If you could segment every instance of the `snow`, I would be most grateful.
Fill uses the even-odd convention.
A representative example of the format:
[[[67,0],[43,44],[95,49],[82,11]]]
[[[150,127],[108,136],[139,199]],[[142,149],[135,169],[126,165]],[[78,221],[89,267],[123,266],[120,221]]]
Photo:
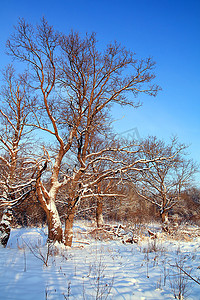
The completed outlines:
[[[102,241],[96,240],[87,234],[89,228],[87,224],[78,222],[75,227],[75,236],[72,248],[57,244],[53,246],[46,244],[47,234],[47,228],[17,228],[12,230],[10,239],[7,248],[0,248],[0,299],[18,300],[29,299],[56,299],[96,299],[139,300],[174,299],[178,292],[177,289],[180,270],[175,267],[176,263],[196,279],[200,276],[200,237],[194,238],[191,242],[159,238],[155,241],[147,237],[140,240],[139,244],[123,244],[120,239]],[[188,295],[187,299],[200,300],[200,286],[181,272],[182,283],[186,285],[185,291]]]

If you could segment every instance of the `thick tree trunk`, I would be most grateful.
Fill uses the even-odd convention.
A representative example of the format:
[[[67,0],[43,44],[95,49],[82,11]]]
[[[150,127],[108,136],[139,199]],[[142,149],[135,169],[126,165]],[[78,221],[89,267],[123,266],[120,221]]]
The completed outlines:
[[[98,228],[103,226],[104,225],[103,214],[103,203],[102,199],[98,199],[97,201],[96,216],[96,220],[97,226]]]
[[[162,227],[163,231],[164,231],[168,232],[169,230],[169,225],[168,214],[168,210],[166,210],[166,203],[167,205],[166,195],[167,191],[166,193],[166,187],[163,182],[163,187],[164,185],[163,190],[164,188],[162,203],[161,217],[162,221]]]
[[[56,193],[50,197],[48,192],[46,191],[44,187],[37,182],[36,187],[37,194],[39,202],[40,202],[41,206],[46,214],[48,226],[48,241],[50,242],[54,242],[58,241],[59,243],[63,241],[63,235],[62,226],[57,208],[55,203]]]
[[[167,223],[168,221],[168,212],[165,212],[165,211],[161,213],[162,224],[163,223]]]
[[[65,246],[69,246],[70,247],[72,246],[73,232],[73,224],[75,213],[75,208],[76,210],[75,205],[74,207],[72,202],[71,207],[72,207],[67,214],[65,221],[65,227],[64,238],[64,242]]]
[[[9,240],[11,228],[11,224],[13,216],[12,211],[12,210],[8,208],[4,210],[2,218],[0,225],[0,244],[6,247],[8,240]]]
[[[58,212],[54,201],[51,201],[51,202],[45,209],[47,217],[48,229],[48,241],[51,242],[56,242],[56,241],[60,243],[63,241],[62,228],[62,226]]]
[[[162,229],[167,232],[169,231],[169,223],[168,216],[168,212],[164,211],[161,213],[162,225]]]

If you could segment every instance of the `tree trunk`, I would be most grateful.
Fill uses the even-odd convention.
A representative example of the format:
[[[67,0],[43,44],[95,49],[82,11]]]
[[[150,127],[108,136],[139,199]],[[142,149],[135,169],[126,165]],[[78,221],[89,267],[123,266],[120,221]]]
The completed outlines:
[[[162,225],[162,229],[167,232],[169,231],[169,223],[168,216],[168,212],[164,211],[161,213]]]
[[[0,244],[6,247],[8,241],[10,236],[11,226],[11,222],[13,217],[12,210],[8,208],[4,210],[2,218],[0,225]]]
[[[63,241],[63,235],[62,226],[57,208],[55,202],[55,200],[56,194],[49,196],[48,192],[47,192],[43,186],[43,190],[42,188],[42,184],[38,182],[36,184],[36,190],[39,202],[40,202],[41,206],[46,214],[48,226],[48,239],[50,242],[54,242],[58,241],[59,243]]]
[[[162,203],[161,217],[162,221],[162,227],[163,231],[164,231],[168,232],[169,230],[168,212],[166,209],[167,200],[166,199],[166,187],[163,182],[163,187],[164,185],[163,190],[164,188]]]
[[[74,200],[71,204],[71,207],[73,208],[69,209],[69,210],[66,217],[65,222],[65,227],[64,238],[64,242],[65,246],[69,246],[70,247],[72,246],[73,232],[73,224],[75,213],[75,209],[76,209],[74,205]]]
[[[103,226],[104,224],[103,215],[102,211],[103,213],[103,203],[101,198],[97,200],[96,216],[96,220],[97,226],[98,228]]]
[[[60,244],[63,240],[62,231],[62,226],[58,212],[54,201],[51,201],[51,202],[45,209],[47,217],[48,229],[48,241],[50,242],[54,242],[58,241]]]
[[[161,213],[162,224],[163,223],[168,223],[169,222],[168,219],[168,212],[165,212],[165,211]]]

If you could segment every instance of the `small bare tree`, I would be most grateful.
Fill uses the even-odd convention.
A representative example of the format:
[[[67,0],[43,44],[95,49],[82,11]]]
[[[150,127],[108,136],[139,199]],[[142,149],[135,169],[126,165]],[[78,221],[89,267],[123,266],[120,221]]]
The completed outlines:
[[[150,202],[159,209],[162,223],[166,225],[165,229],[168,229],[168,211],[180,200],[181,192],[191,182],[193,175],[198,171],[198,166],[191,160],[186,160],[184,152],[186,146],[178,144],[176,137],[172,139],[170,144],[166,145],[162,140],[159,140],[155,137],[150,137],[143,142],[139,154],[145,160],[152,160],[149,162],[145,163],[144,169],[132,178],[132,182],[135,182],[135,189],[138,195],[142,197],[145,200]],[[166,158],[163,160],[155,159],[161,157]]]
[[[0,177],[1,195],[0,206],[5,208],[0,226],[0,242],[6,246],[9,237],[10,229],[10,223],[12,219],[12,209],[14,205],[18,205],[21,200],[28,194],[28,191],[32,190],[32,169],[35,164],[35,160],[30,160],[30,156],[28,152],[28,138],[30,138],[30,133],[31,129],[26,127],[30,114],[29,106],[33,106],[33,101],[32,101],[25,82],[26,78],[23,76],[15,76],[15,72],[12,66],[9,66],[3,74],[5,85],[1,87],[1,91],[0,95],[1,99],[0,110],[0,124],[1,128],[0,141],[0,164],[1,172]]]

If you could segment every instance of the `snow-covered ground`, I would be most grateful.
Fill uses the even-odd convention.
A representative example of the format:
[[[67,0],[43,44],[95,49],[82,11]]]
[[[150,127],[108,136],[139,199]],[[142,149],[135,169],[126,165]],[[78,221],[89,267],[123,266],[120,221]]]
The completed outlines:
[[[113,240],[99,241],[87,235],[88,227],[82,223],[77,223],[75,227],[76,233],[72,249],[59,246],[50,247],[46,245],[46,229],[36,228],[21,228],[12,230],[12,233],[7,248],[0,248],[0,299],[11,299],[20,300],[35,299],[107,299],[155,299],[176,299],[182,299],[179,293],[184,294],[184,299],[200,300],[200,285],[188,277],[181,269],[187,272],[196,280],[200,275],[200,240],[199,236],[188,242],[159,238],[155,241],[147,237],[143,238],[136,244],[124,244],[119,240]]]

